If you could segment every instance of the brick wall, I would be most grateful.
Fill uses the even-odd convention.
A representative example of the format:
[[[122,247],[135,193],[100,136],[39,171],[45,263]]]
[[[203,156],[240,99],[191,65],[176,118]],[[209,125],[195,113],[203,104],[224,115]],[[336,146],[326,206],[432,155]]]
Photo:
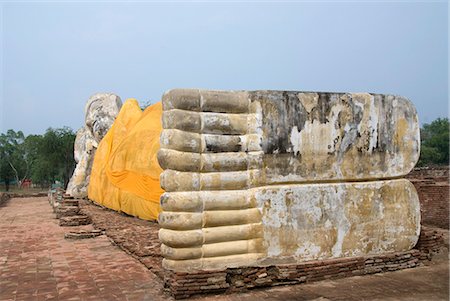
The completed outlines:
[[[429,225],[447,229],[449,228],[449,188],[450,190],[449,181],[449,167],[436,168],[418,168],[413,170],[407,177],[414,185],[418,193],[421,205],[422,225]]]
[[[421,205],[422,224],[436,226],[442,228],[449,229],[449,190],[450,188],[448,184],[430,184],[414,183],[418,192]]]

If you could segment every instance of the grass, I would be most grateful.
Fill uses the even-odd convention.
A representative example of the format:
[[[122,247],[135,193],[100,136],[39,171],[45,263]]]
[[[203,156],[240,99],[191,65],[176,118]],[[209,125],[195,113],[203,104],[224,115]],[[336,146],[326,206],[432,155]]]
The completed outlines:
[[[9,192],[8,190],[7,192],[4,186],[0,186],[0,192],[19,193],[32,193],[43,192],[47,192],[48,190],[48,188],[19,188],[16,186],[15,185],[11,185],[9,188]]]

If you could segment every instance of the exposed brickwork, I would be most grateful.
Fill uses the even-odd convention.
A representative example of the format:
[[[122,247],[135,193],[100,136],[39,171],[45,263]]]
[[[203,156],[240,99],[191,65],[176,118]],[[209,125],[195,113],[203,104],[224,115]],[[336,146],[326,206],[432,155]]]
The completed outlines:
[[[75,231],[71,231],[67,233],[65,233],[64,238],[69,239],[82,239],[93,238],[99,236],[103,234],[103,231],[96,229],[88,231],[83,229],[82,229]]]
[[[12,193],[8,192],[11,198],[25,198],[38,197],[42,197],[47,196],[47,193],[45,192],[33,192],[35,193],[29,192],[24,192]]]
[[[160,248],[161,244],[158,237],[159,226],[158,223],[144,220],[117,212],[113,210],[96,205],[90,201],[80,200],[81,213],[90,217],[92,221],[92,225],[96,228],[102,230],[118,246],[138,260],[154,273],[162,279],[164,276],[164,271],[162,268],[162,258]]]
[[[432,254],[439,252],[444,244],[444,240],[443,233],[435,230],[435,229],[422,226],[421,232],[418,243],[415,248],[419,250],[424,254],[427,254],[428,259],[430,259]]]
[[[80,210],[78,206],[65,206],[63,205],[58,208],[57,208],[55,212],[56,214],[56,218],[66,217],[71,216],[78,215]]]
[[[419,198],[421,203],[422,224],[428,225],[432,225],[447,229],[449,228],[449,192],[450,186],[447,184],[427,184],[423,182],[415,182],[414,184],[419,194]]]
[[[59,218],[59,225],[68,227],[87,225],[91,223],[91,218],[85,215],[80,212],[79,200],[74,199],[66,194],[64,190],[57,188],[59,189],[50,190],[48,193],[48,200],[54,211],[58,220]],[[88,238],[98,236],[84,233],[78,234],[70,232],[65,234],[65,238],[73,239],[74,238]]]
[[[63,199],[63,201],[61,203],[62,206],[75,206],[79,207],[79,200],[73,199]]]
[[[0,192],[0,206],[4,204],[5,203],[10,199],[10,195],[9,194]]]
[[[449,181],[449,171],[448,167],[443,167],[439,168],[419,168],[415,169],[408,175],[408,179],[413,183],[418,192],[421,205],[421,210],[422,224],[435,226],[447,229],[449,228],[449,188],[450,190]]]
[[[421,265],[423,261],[431,259],[432,254],[439,251],[443,243],[442,236],[436,232],[425,227],[422,231],[417,248],[406,252],[390,253],[378,255],[310,261],[294,265],[283,265],[264,267],[250,267],[236,268],[217,271],[202,271],[194,273],[179,273],[167,271],[164,281],[166,289],[177,299],[186,298],[194,294],[207,293],[215,293],[223,291],[238,291],[261,287],[303,283],[329,279],[334,279],[358,275],[364,275],[383,272],[393,271],[415,267]]]
[[[45,192],[38,192],[34,193],[24,192],[19,193],[5,192],[0,192],[0,205],[4,204],[7,201],[12,198],[23,198],[36,197],[40,197],[47,196],[47,193]]]
[[[82,215],[77,215],[73,216],[61,217],[59,220],[59,225],[62,226],[73,226],[86,225],[91,223],[89,217]]]
[[[439,167],[428,167],[414,168],[407,176],[407,178],[411,180],[412,179],[424,180],[429,179],[434,181],[435,182],[448,182],[449,180],[449,167],[445,166],[441,166]]]

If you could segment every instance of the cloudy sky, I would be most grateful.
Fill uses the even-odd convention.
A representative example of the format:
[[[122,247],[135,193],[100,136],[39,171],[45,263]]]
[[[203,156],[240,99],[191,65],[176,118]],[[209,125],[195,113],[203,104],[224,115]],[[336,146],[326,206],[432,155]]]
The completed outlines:
[[[74,129],[81,127],[84,119],[83,107],[89,96],[97,92],[114,92],[123,99],[136,98],[142,103],[159,101],[164,91],[173,88],[193,88],[245,90],[267,89],[288,90],[391,93],[406,96],[416,105],[421,123],[430,122],[438,117],[446,117],[448,113],[448,5],[446,1],[435,1],[409,2],[261,2],[192,2],[188,3],[176,2],[72,2],[68,3],[46,2],[1,2],[2,29],[0,125],[1,133],[10,128],[38,134],[42,133],[49,127],[69,126]]]

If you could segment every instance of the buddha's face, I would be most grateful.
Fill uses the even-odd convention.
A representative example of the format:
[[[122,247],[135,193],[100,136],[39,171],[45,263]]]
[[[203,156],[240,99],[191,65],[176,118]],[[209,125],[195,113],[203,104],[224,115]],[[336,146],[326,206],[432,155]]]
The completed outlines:
[[[105,135],[113,123],[120,110],[122,103],[119,97],[113,94],[96,94],[90,98],[86,106],[85,111],[86,125],[91,131],[96,141],[99,142]]]

